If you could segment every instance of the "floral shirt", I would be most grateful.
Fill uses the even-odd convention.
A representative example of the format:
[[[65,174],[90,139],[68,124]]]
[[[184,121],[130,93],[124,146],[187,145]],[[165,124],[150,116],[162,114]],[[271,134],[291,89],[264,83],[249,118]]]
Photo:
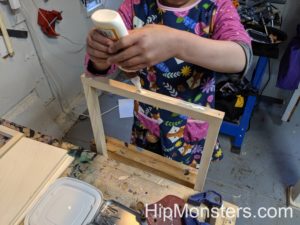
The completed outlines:
[[[240,22],[239,17],[235,9],[230,0],[198,0],[193,4],[184,8],[175,8],[164,6],[157,0],[125,0],[121,6],[119,11],[128,29],[136,29],[144,26],[148,24],[160,24],[208,38],[219,40],[228,40],[238,42],[242,47],[250,45],[250,39]],[[208,127],[207,122],[194,120],[184,115],[180,115],[145,104],[136,102],[135,105],[135,117],[132,132],[132,143],[138,146],[155,152],[177,161],[182,162],[188,165],[200,163],[201,158],[201,153],[203,149]],[[139,72],[142,88],[204,106],[210,107],[214,107],[215,85],[215,73],[209,70],[175,58],[171,58],[150,68],[144,69]],[[213,157],[216,159],[222,157],[222,153],[217,144]],[[115,66],[111,66],[109,73],[115,71]],[[88,56],[86,58],[86,65],[90,64]]]

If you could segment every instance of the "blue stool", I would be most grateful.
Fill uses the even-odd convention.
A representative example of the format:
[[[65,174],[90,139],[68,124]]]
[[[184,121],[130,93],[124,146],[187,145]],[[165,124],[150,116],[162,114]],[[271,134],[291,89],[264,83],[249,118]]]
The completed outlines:
[[[241,151],[241,149],[243,141],[249,125],[255,105],[257,101],[257,96],[248,96],[246,104],[243,115],[240,119],[239,124],[237,124],[225,121],[222,124],[220,131],[220,133],[231,136],[233,138],[231,152],[239,154]],[[259,90],[261,85],[262,81],[266,68],[267,67],[269,58],[264,56],[260,56],[253,74],[251,82],[254,89]]]

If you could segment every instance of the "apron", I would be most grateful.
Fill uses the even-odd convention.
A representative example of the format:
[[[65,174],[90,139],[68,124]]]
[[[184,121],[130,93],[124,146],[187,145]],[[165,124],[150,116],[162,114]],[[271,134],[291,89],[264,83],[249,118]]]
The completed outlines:
[[[177,114],[142,103],[135,102],[134,119],[131,142],[141,148],[146,149],[187,165],[196,165],[200,163],[202,153],[209,124],[203,121],[195,120],[184,115]],[[176,58],[171,58],[165,61],[139,72],[142,88],[200,105],[213,108],[215,104],[215,72],[191,64]],[[213,16],[215,12],[215,3],[209,0],[203,0],[187,11],[174,12],[165,10],[158,7],[156,1],[150,0],[135,0],[133,5],[134,13],[133,25],[135,29],[145,26],[147,24],[162,24],[166,26],[196,34],[203,37],[209,38]],[[220,159],[224,156],[217,142],[212,160]]]

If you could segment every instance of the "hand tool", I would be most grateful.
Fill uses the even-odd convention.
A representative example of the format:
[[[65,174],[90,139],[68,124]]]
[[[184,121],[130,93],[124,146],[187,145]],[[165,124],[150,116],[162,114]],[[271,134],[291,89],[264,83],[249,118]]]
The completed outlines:
[[[188,203],[195,206],[199,206],[202,204],[203,204],[210,208],[215,207],[220,208],[222,205],[222,196],[218,193],[214,191],[210,190],[205,192],[196,194],[189,197],[188,199]]]

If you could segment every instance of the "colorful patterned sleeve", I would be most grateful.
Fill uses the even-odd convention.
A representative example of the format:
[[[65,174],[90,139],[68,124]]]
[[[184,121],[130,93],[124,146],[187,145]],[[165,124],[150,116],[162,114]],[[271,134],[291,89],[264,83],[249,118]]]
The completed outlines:
[[[241,74],[243,75],[246,74],[251,64],[253,56],[251,45],[251,39],[248,34],[245,30],[243,25],[241,24],[239,15],[231,0],[216,0],[217,9],[214,17],[212,38],[216,40],[222,40],[233,41],[239,44],[243,49],[245,53],[246,59],[246,65],[244,70]]]
[[[128,30],[131,30],[133,27],[133,1],[135,0],[125,0],[120,6],[118,11],[122,18]],[[101,76],[108,75],[113,73],[117,70],[117,66],[116,65],[112,65],[111,67],[104,71],[100,71],[95,69],[91,60],[88,54],[86,54],[85,59],[84,68],[85,66],[85,73],[90,76]]]

